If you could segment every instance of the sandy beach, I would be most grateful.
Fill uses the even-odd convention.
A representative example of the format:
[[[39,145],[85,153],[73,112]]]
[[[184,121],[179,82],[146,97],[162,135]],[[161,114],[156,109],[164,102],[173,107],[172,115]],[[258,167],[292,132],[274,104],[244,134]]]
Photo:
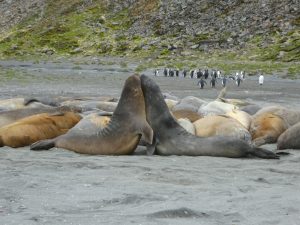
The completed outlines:
[[[6,225],[57,224],[61,225],[100,224],[131,224],[154,225],[158,224],[213,225],[230,224],[234,225],[299,224],[300,218],[300,151],[289,149],[290,155],[282,156],[280,160],[267,160],[256,158],[237,159],[206,157],[166,156],[145,156],[145,149],[139,147],[134,155],[126,156],[90,156],[77,154],[66,150],[55,148],[49,151],[37,152],[30,151],[28,147],[14,149],[7,147],[1,147],[0,155],[0,224]],[[0,84],[0,99],[33,96],[108,96],[119,97],[125,79],[134,72],[134,64],[128,64],[126,68],[116,65],[77,65],[70,62],[58,63],[43,62],[37,63],[30,62],[0,61],[0,69],[13,71],[15,77],[2,77]],[[258,86],[258,77],[249,77],[238,87],[231,81],[228,86],[227,98],[237,98],[261,105],[279,104],[288,107],[300,109],[300,80],[282,79],[275,75],[265,75],[265,85]],[[197,79],[153,77],[153,69],[143,72],[154,78],[164,92],[179,97],[194,96],[207,100],[215,99],[222,88],[220,82],[215,90],[207,86],[201,91],[197,85]],[[262,146],[270,150],[276,150],[276,144]]]

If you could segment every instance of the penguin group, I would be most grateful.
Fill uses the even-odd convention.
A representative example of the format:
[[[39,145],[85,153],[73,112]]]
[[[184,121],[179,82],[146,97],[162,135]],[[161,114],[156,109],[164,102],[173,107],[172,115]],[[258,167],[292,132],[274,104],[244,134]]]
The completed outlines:
[[[198,79],[197,85],[201,88],[202,90],[206,84],[207,86],[207,84],[206,80],[210,78],[210,79],[209,83],[212,88],[215,88],[217,81],[217,80],[221,81],[221,84],[224,88],[227,84],[227,79],[234,81],[235,83],[238,87],[240,86],[242,81],[245,80],[245,71],[241,71],[237,72],[233,75],[231,74],[227,76],[228,75],[223,75],[221,70],[215,69],[210,69],[212,70],[206,69],[203,70],[199,69],[192,69],[190,70],[184,69],[181,71],[178,69],[174,69],[164,68],[162,72],[162,76],[167,77],[177,77],[194,79]],[[157,77],[160,76],[160,71],[156,68],[153,75]]]

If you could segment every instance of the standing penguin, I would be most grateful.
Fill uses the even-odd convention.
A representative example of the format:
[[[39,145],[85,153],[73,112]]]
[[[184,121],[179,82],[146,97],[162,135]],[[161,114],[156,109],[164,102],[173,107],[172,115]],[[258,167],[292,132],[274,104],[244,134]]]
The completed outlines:
[[[215,88],[216,80],[217,79],[213,76],[211,79],[210,84],[212,88]]]
[[[155,77],[159,76],[159,70],[157,68],[154,72],[154,76],[157,76]]]
[[[222,86],[225,87],[227,82],[227,78],[224,74],[224,77],[222,79]]]
[[[164,72],[163,72],[165,77],[169,76],[168,75],[168,71],[169,73],[168,68],[164,68]]]
[[[261,74],[259,77],[259,85],[263,85],[264,81],[264,76]]]
[[[193,79],[194,75],[194,70],[191,70],[190,73],[190,78]]]
[[[182,73],[184,78],[187,76],[187,70],[185,68]]]
[[[177,69],[176,68],[175,73],[176,77],[179,77],[179,70]]]
[[[198,84],[196,85],[200,86],[200,89],[203,89],[205,84],[207,84],[205,80],[202,78],[198,81]]]
[[[204,74],[204,78],[207,79],[209,75],[208,69],[205,69]]]
[[[240,76],[239,75],[236,79],[236,85],[239,87],[242,80]]]
[[[217,70],[217,78],[221,79],[222,73],[220,70]]]
[[[198,79],[202,78],[203,74],[201,70],[199,69],[197,72],[197,79]]]

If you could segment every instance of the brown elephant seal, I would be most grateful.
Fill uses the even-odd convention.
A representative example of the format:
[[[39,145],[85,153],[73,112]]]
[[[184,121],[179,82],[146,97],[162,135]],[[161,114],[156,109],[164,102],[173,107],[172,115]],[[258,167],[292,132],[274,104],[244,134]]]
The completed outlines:
[[[79,114],[72,112],[65,112],[67,113],[51,114],[43,113],[24,118],[16,122],[0,128],[0,146],[9,146],[15,148],[20,147],[27,146],[37,141],[45,139],[52,138],[56,137],[65,133],[73,126],[80,121],[81,117]]]
[[[113,112],[116,108],[118,103],[117,102],[103,101],[96,100],[82,99],[76,99],[74,100],[69,100],[61,103],[61,105],[66,106],[74,107],[78,107],[82,109],[84,112],[87,111],[97,110],[99,109],[103,111],[109,112]]]
[[[250,131],[254,145],[257,146],[263,145],[269,143],[274,143],[276,142],[278,137],[287,129],[288,129],[289,125],[285,119],[279,116],[272,113],[265,112],[254,116],[251,123],[249,131]]]
[[[152,154],[155,152],[161,155],[178,155],[201,156],[230,157],[234,158],[245,157],[248,155],[254,155],[263,158],[279,158],[276,154],[267,150],[250,146],[247,142],[233,137],[221,137],[217,136],[205,138],[198,137],[187,132],[180,126],[172,116],[168,109],[158,85],[153,80],[143,74],[141,77],[141,86],[144,94],[146,110],[147,120],[154,132],[154,144],[148,147],[148,154]]]
[[[185,118],[181,118],[177,120],[180,126],[181,126],[188,132],[194,135],[195,135],[195,128],[193,124],[189,119]]]
[[[49,107],[51,106],[46,107],[42,106],[43,107],[28,108],[24,108],[11,110],[5,111],[0,112],[0,127],[10,124],[19,120],[26,117],[34,115],[43,113],[56,114],[67,112],[81,112],[80,108],[69,107],[65,106],[57,107]]]
[[[17,109],[26,108],[43,107],[43,106],[47,107],[49,105],[46,105],[40,102],[35,101],[27,102],[26,101],[24,98],[12,98],[10,99],[6,99],[0,100],[0,111],[4,111]]]
[[[289,109],[281,106],[267,106],[269,107],[265,107],[258,111],[253,117],[255,118],[255,117],[265,113],[270,113],[274,115],[278,116],[285,120],[288,124],[290,126],[291,126],[299,122],[300,122],[300,110]]]
[[[242,111],[235,109],[234,110],[227,112],[226,115],[236,120],[240,123],[248,130],[249,130],[251,124],[252,118],[249,114],[243,111]]]
[[[278,150],[285,149],[300,149],[300,122],[292,126],[282,133],[279,137],[277,141],[277,148]]]
[[[176,111],[172,111],[172,114],[176,119],[185,118],[189,119],[191,122],[197,121],[197,120],[202,118],[199,114],[193,111],[189,110],[178,110]]]
[[[153,132],[146,120],[144,97],[141,89],[140,78],[138,75],[131,75],[126,81],[122,91],[121,97],[109,123],[104,129],[100,129],[95,132],[91,133],[83,131],[84,132],[71,132],[51,140],[47,140],[35,143],[31,146],[31,150],[42,150],[54,147],[67,149],[78,153],[89,154],[114,155],[124,155],[133,153],[137,146],[142,135],[144,139],[147,143],[152,143]]]
[[[213,101],[212,101],[202,105],[199,109],[198,112],[198,114],[202,116],[202,117],[210,115],[219,115],[226,114],[226,113],[231,111],[235,109],[237,109],[237,107],[231,104],[222,102],[215,100]]]
[[[195,128],[195,134],[200,137],[221,136],[223,136],[228,137],[226,136],[236,137],[249,143],[251,142],[251,136],[249,132],[241,123],[234,119],[226,115],[216,115],[214,116],[208,116],[198,120],[193,123]]]
[[[99,112],[95,112],[85,116],[72,128],[66,133],[69,135],[87,133],[97,133],[98,131],[103,129],[108,126],[109,123],[111,119],[112,114],[108,113]]]

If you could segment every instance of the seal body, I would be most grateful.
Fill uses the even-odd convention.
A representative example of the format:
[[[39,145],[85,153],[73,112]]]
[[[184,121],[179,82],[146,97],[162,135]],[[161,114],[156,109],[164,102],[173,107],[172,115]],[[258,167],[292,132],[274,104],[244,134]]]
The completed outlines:
[[[154,144],[148,147],[148,153],[150,154],[156,151],[159,155],[179,155],[202,156],[209,156],[230,157],[234,158],[245,157],[248,155],[253,155],[264,158],[278,158],[278,156],[272,152],[259,148],[252,147],[245,141],[236,138],[215,136],[213,137],[203,138],[190,134],[182,128],[172,116],[169,111],[163,99],[160,89],[156,83],[148,77],[142,74],[141,79],[141,85],[145,97],[145,101],[147,120],[151,126],[154,132]]]
[[[287,129],[300,121],[300,111],[287,109],[283,107],[279,106],[271,106],[260,109],[253,117],[250,127],[250,132],[252,136],[253,142],[256,146],[262,145],[268,143],[275,143],[280,135]]]
[[[31,147],[32,150],[41,150],[48,149],[52,147],[57,147],[67,149],[78,153],[89,154],[116,155],[121,155],[130,154],[134,151],[138,144],[142,135],[147,143],[152,143],[153,132],[146,120],[144,98],[140,83],[140,79],[138,75],[131,75],[126,81],[118,104],[107,126],[102,129],[83,130],[82,132],[71,132],[56,138],[52,140],[48,140],[35,143]]]
[[[34,115],[20,120],[16,122],[0,128],[0,146],[20,147],[27,146],[37,141],[56,137],[65,133],[73,126],[80,121],[81,117],[78,113],[68,112],[67,113],[53,114],[53,115],[45,113]]]
[[[296,124],[289,128],[280,135],[277,141],[277,149],[281,150],[282,149],[300,149],[300,122]]]
[[[200,137],[220,136],[231,137],[236,137],[242,140],[244,140],[250,143],[251,141],[251,136],[248,130],[240,123],[236,120],[228,116],[224,115],[220,115],[216,116],[208,116],[201,119],[193,123],[196,131],[195,134]]]
[[[172,111],[172,114],[177,120],[182,118],[186,118],[192,122],[194,122],[202,118],[199,114],[193,111],[187,110],[179,110],[175,111]]]
[[[240,123],[248,130],[249,130],[252,119],[252,117],[247,113],[246,112],[235,109],[226,113],[226,116],[228,116],[234,119]]]
[[[81,112],[81,110],[76,108],[71,108],[66,106],[56,107],[44,106],[40,106],[42,107],[27,108],[23,108],[5,111],[0,112],[0,127],[13,123],[23,118],[38,114],[45,113],[54,114],[58,114],[66,112],[73,112],[71,111],[77,112]]]
[[[214,101],[210,102],[201,106],[198,111],[198,114],[203,116],[212,115],[219,115],[226,114],[226,113],[231,111],[237,108],[233,105],[228,103],[221,102],[217,100]]]
[[[259,146],[268,143],[274,143],[276,142],[278,137],[288,128],[288,123],[282,118],[278,116],[271,113],[264,113],[259,115],[258,115],[254,118],[253,119],[250,128],[250,132],[252,136],[253,142],[256,146]]]

